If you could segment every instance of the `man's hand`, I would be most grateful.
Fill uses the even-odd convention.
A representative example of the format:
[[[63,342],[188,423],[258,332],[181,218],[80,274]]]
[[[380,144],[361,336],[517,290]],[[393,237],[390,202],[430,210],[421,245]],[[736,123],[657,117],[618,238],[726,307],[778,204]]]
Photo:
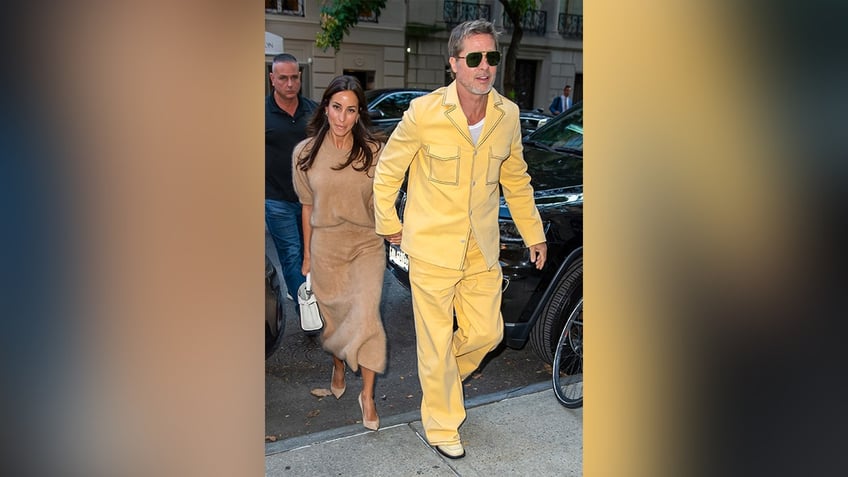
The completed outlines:
[[[538,244],[532,245],[529,247],[530,253],[530,261],[535,263],[537,269],[540,270],[543,268],[546,261],[547,252],[547,248],[546,241]]]
[[[391,244],[398,245],[400,245],[402,237],[402,230],[392,235],[383,235],[382,237]]]

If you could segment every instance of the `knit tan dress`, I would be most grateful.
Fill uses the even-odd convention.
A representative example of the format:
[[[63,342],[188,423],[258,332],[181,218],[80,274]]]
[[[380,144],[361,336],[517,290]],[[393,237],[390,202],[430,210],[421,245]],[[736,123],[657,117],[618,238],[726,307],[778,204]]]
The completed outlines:
[[[328,136],[324,141],[310,169],[302,172],[295,164],[312,138],[308,138],[296,146],[293,153],[293,181],[295,190],[302,204],[314,206],[310,222],[312,229],[311,243],[307,244],[311,255],[311,277],[313,290],[325,323],[321,336],[323,348],[346,362],[354,372],[360,366],[382,374],[386,366],[386,337],[379,310],[385,267],[385,252],[383,239],[376,234],[373,201],[373,184],[374,168],[383,146],[375,153],[374,165],[368,173],[355,171],[351,166],[336,171],[331,168],[346,161],[349,150],[339,150]]]

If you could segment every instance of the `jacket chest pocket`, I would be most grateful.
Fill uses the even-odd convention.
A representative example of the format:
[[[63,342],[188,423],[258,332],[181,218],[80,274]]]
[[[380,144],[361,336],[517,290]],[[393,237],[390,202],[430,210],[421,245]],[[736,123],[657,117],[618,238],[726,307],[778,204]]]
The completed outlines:
[[[429,180],[433,182],[450,185],[457,185],[459,181],[460,151],[459,147],[454,145],[428,145],[425,149],[425,155],[429,170]]]
[[[501,167],[503,163],[509,156],[509,149],[505,149],[502,151],[497,151],[493,148],[489,150],[488,166],[486,184],[489,185],[495,184],[499,182]]]

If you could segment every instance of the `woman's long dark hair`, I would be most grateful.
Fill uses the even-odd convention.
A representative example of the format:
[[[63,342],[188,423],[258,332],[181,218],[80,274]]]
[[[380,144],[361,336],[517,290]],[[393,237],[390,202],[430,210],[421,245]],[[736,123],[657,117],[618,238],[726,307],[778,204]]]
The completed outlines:
[[[345,162],[333,167],[334,170],[340,170],[350,166],[357,171],[368,171],[374,163],[374,153],[380,146],[381,138],[371,131],[371,123],[363,88],[355,77],[344,75],[334,78],[327,87],[318,108],[314,112],[306,129],[307,135],[312,139],[303,150],[305,154],[297,158],[297,168],[306,171],[311,167],[318,152],[329,130],[329,122],[325,112],[332,96],[339,92],[346,91],[352,91],[357,97],[359,118],[352,128],[353,142],[352,148]]]

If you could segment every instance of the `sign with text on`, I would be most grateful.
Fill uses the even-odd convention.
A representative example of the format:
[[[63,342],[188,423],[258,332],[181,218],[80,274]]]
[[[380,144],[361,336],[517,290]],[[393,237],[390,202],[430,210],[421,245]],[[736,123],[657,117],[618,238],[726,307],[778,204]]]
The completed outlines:
[[[269,32],[265,32],[265,55],[274,55],[278,54],[283,53],[284,49],[283,47],[284,43],[284,39],[280,36]]]

